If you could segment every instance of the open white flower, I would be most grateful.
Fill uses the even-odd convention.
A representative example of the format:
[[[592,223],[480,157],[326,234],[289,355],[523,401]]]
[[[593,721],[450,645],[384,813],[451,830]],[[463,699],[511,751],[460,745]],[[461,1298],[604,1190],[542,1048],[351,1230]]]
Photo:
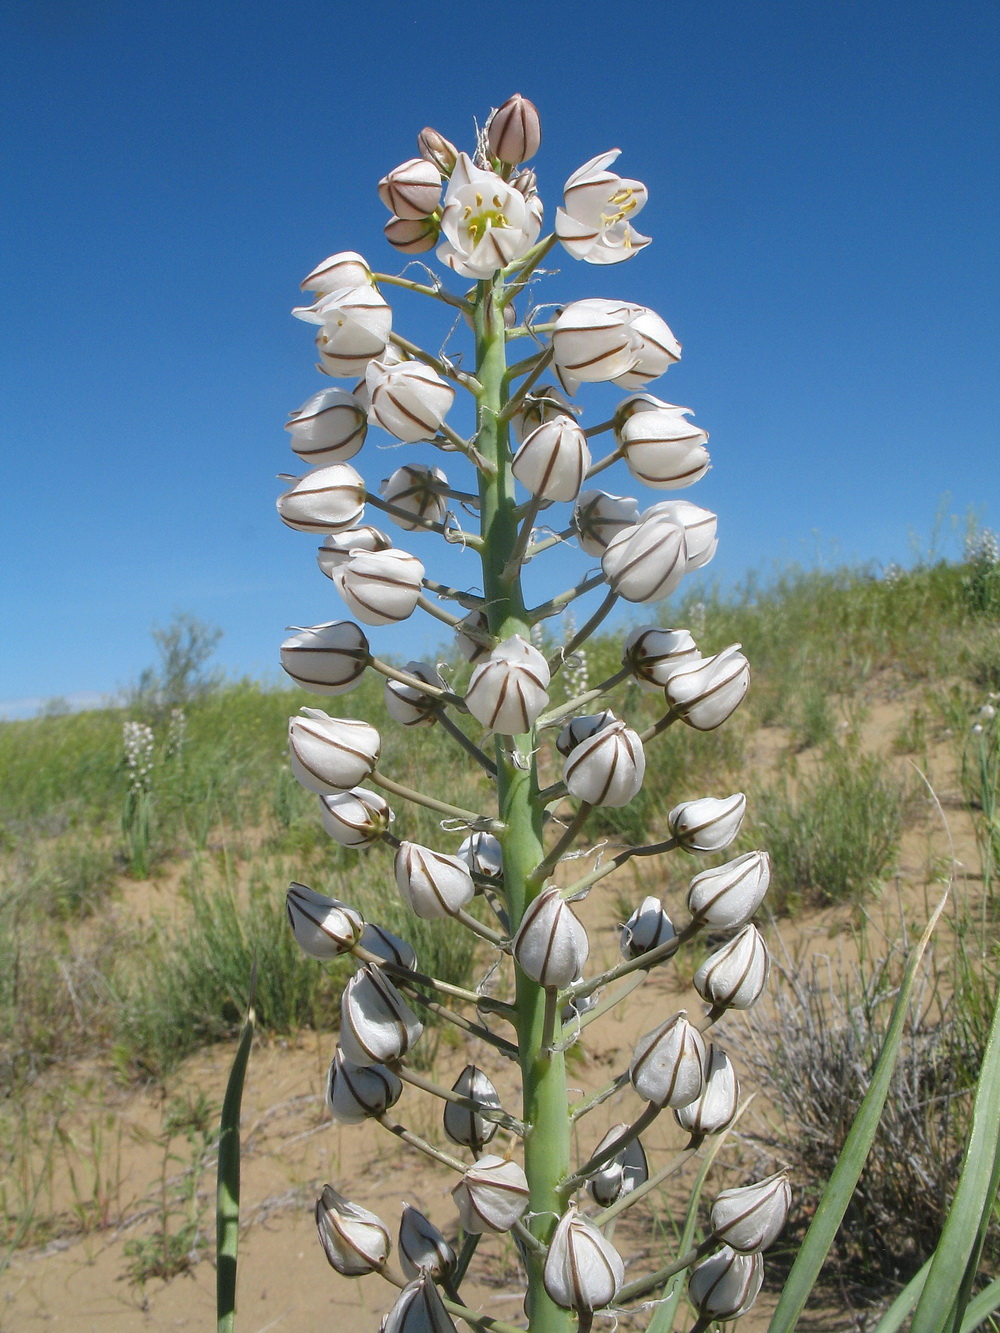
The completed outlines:
[[[312,306],[295,308],[292,313],[303,321],[321,326],[316,341],[321,371],[333,377],[348,377],[364,373],[369,361],[382,352],[387,343],[392,323],[391,308],[375,287],[370,285],[337,289],[322,297]]]
[[[564,208],[557,209],[555,229],[560,242],[573,257],[594,264],[614,264],[629,258],[650,242],[650,238],[634,231],[631,222],[647,201],[646,187],[639,181],[622,178],[607,168],[620,156],[620,149],[615,149],[590,160],[570,176],[564,187]]]
[[[529,200],[495,173],[478,168],[465,153],[459,153],[445,196],[441,227],[445,239],[436,251],[439,260],[463,276],[478,280],[487,278],[526,253],[538,238],[542,217],[542,205],[537,196]]]
[[[648,381],[664,373],[670,364],[680,359],[681,346],[661,317],[648,308],[633,303],[602,298],[586,298],[567,305],[559,315],[552,333],[553,361],[561,384],[568,393],[575,394],[581,382],[612,381],[626,388],[640,388]]]

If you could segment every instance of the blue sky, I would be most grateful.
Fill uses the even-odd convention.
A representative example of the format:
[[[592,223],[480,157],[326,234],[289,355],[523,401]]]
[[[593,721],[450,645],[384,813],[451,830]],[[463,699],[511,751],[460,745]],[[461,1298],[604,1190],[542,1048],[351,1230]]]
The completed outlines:
[[[302,275],[333,250],[356,247],[380,268],[402,267],[383,237],[377,178],[415,151],[415,135],[425,123],[470,146],[473,121],[517,89],[538,103],[545,136],[535,164],[550,221],[567,175],[591,155],[621,146],[618,170],[647,182],[651,197],[639,224],[655,241],[629,264],[603,271],[562,257],[547,300],[607,294],[653,306],[684,342],[684,359],[652,391],[693,408],[710,435],[714,470],[687,497],[720,513],[720,554],[708,573],[727,581],[787,559],[908,561],[913,531],[927,544],[940,503],[1000,528],[998,440],[997,163],[998,7],[981,2],[659,3],[620,9],[582,0],[570,8],[508,0],[503,6],[287,0],[280,4],[36,0],[0,5],[0,114],[2,118],[0,429],[7,476],[0,553],[5,640],[0,662],[0,702],[114,691],[153,659],[149,628],[185,610],[225,629],[218,661],[231,672],[273,673],[283,627],[340,617],[340,600],[313,564],[314,539],[287,531],[274,516],[275,473],[295,470],[282,427],[287,413],[319,388],[308,327],[288,317]],[[428,620],[372,639],[389,652],[429,651],[439,636]],[[399,302],[397,328],[435,345],[447,332],[437,314]],[[355,462],[374,484],[405,457],[370,444]],[[435,571],[435,549],[404,541]],[[607,489],[628,490],[627,474],[608,474]]]

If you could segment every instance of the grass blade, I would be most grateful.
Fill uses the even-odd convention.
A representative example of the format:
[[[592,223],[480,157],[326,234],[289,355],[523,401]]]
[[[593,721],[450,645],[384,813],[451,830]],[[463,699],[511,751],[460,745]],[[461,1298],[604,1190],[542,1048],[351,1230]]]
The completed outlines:
[[[234,1328],[239,1227],[240,1175],[240,1118],[243,1089],[255,1024],[256,962],[251,971],[250,989],[247,1013],[227,1085],[222,1111],[218,1154],[217,1215],[217,1333],[233,1333]]]
[[[992,1314],[1000,1307],[1000,1278],[997,1278],[969,1304],[961,1328],[961,1333],[973,1333]]]
[[[789,1333],[794,1328],[818,1277],[855,1189],[875,1137],[902,1041],[907,1010],[918,968],[947,899],[946,893],[933,913],[911,956],[895,1001],[882,1048],[868,1089],[786,1282],[769,1327],[769,1333]]]
[[[915,1306],[923,1290],[930,1268],[932,1260],[928,1259],[917,1273],[896,1297],[877,1324],[873,1333],[896,1333]]]

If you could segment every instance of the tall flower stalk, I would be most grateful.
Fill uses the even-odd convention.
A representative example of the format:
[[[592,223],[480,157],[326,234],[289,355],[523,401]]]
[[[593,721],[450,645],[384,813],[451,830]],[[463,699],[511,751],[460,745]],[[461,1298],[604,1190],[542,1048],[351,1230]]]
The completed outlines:
[[[304,688],[329,697],[349,693],[371,668],[386,676],[387,711],[401,726],[440,726],[441,745],[456,743],[484,770],[489,807],[475,812],[403,785],[381,767],[381,737],[369,723],[309,708],[289,724],[293,773],[323,804],[324,825],[337,842],[379,855],[417,917],[448,917],[476,934],[501,980],[496,998],[423,974],[410,947],[349,907],[297,884],[288,891],[289,918],[301,946],[321,959],[352,952],[360,969],[345,991],[327,1101],[332,1116],[351,1124],[370,1117],[456,1175],[456,1214],[442,1228],[407,1213],[398,1244],[404,1277],[391,1265],[389,1227],[328,1185],[316,1212],[329,1263],[346,1276],[376,1272],[404,1289],[387,1316],[386,1330],[448,1329],[457,1315],[474,1328],[510,1329],[466,1306],[460,1289],[480,1234],[510,1231],[526,1272],[525,1313],[531,1333],[569,1333],[693,1264],[694,1327],[747,1310],[759,1289],[760,1249],[780,1231],[789,1194],[782,1178],[747,1205],[767,1214],[755,1232],[766,1239],[734,1257],[736,1225],[685,1256],[664,1256],[650,1280],[625,1282],[625,1262],[612,1243],[613,1220],[734,1120],[739,1095],[731,1064],[707,1030],[726,1009],[754,1004],[767,979],[767,948],[748,922],[767,889],[767,855],[758,851],[694,879],[688,923],[675,926],[656,899],[646,899],[623,931],[621,964],[587,974],[589,940],[570,904],[633,856],[721,852],[737,837],[746,804],[741,794],[683,802],[672,810],[658,843],[627,848],[570,884],[564,859],[579,852],[594,808],[625,806],[643,785],[646,747],[675,722],[710,731],[728,719],[745,695],[750,671],[737,647],[703,658],[689,632],[648,625],[628,635],[620,671],[591,688],[577,654],[619,602],[656,604],[715,554],[715,514],[686,501],[662,500],[641,511],[637,500],[587,488],[589,479],[622,457],[635,476],[658,490],[687,488],[708,470],[707,433],[686,421],[691,411],[640,392],[680,357],[680,344],[658,314],[634,302],[583,298],[544,318],[534,295],[541,267],[556,245],[589,264],[622,264],[650,243],[632,227],[646,188],[607,170],[618,150],[593,158],[568,179],[554,234],[544,234],[535,173],[523,165],[541,143],[537,108],[518,94],[494,113],[470,155],[427,128],[418,136],[419,155],[382,177],[378,192],[392,211],[385,238],[405,254],[429,252],[473,287],[457,295],[441,279],[377,273],[353,250],[330,256],[303,283],[317,299],[294,313],[316,328],[321,371],[355,385],[317,394],[292,416],[293,449],[312,466],[277,502],[286,525],[324,536],[319,562],[356,620],[377,627],[427,612],[449,627],[473,672],[461,696],[427,662],[398,667],[378,659],[360,625],[347,620],[301,629],[283,645],[282,664]],[[735,937],[703,963],[690,1011],[661,1016],[604,1095],[572,1100],[566,1078],[566,1050],[655,967],[689,946],[703,926]],[[490,1080],[470,1064],[450,1090],[410,1066],[424,1013],[446,1019],[517,1063],[521,1104],[503,1108]],[[474,335],[474,366],[424,351],[397,330],[385,293],[396,285],[462,312]],[[370,505],[402,529],[434,532],[479,558],[481,596],[443,585],[363,517]],[[406,464],[373,497],[350,464],[373,426],[402,441],[430,443],[474,473],[457,484],[440,468]],[[530,607],[521,578],[525,564],[573,540],[595,564],[576,585]],[[574,1158],[571,1129],[589,1109],[630,1084],[640,1107],[589,1155]],[[460,849],[423,847],[389,831],[397,799],[440,813],[442,834],[465,837]],[[435,1147],[404,1125],[406,1083],[442,1099],[445,1132],[464,1155]],[[690,1138],[680,1159],[648,1165],[640,1134],[668,1106]],[[641,732],[613,712],[614,690],[630,680],[663,696],[661,720]],[[627,395],[612,419],[584,430],[569,399],[591,382],[613,382]],[[457,395],[473,403],[475,427],[466,438],[447,420]],[[547,658],[540,626],[562,616],[567,639]],[[561,778],[542,783],[538,757],[554,742]],[[577,629],[571,606],[599,588],[600,598]],[[512,1144],[503,1155],[482,1151],[500,1125]],[[590,449],[607,432],[614,442],[596,463]],[[563,671],[562,704],[550,702],[553,678]],[[550,524],[552,506],[569,504],[570,513]]]

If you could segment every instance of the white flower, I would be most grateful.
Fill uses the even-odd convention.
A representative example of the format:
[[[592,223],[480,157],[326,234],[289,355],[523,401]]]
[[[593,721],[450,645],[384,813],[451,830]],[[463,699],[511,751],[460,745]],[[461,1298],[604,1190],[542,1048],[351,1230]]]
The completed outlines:
[[[394,817],[389,805],[381,795],[361,787],[356,787],[350,791],[320,796],[321,818],[325,830],[339,845],[355,848],[367,846],[381,839]]]
[[[634,526],[639,520],[638,502],[633,498],[616,496],[599,490],[580,492],[573,512],[572,527],[576,533],[580,548],[587,554],[600,559],[612,538],[625,529]]]
[[[411,945],[386,929],[371,922],[367,922],[359,942],[360,947],[385,962],[414,972],[417,968],[417,955]]]
[[[541,139],[540,118],[536,106],[517,92],[493,112],[487,123],[487,142],[491,154],[505,164],[515,165],[529,159],[537,153]]]
[[[381,427],[400,440],[411,442],[433,439],[455,398],[455,389],[439,376],[433,368],[416,361],[405,361],[388,365],[379,359],[368,362],[366,383],[370,397],[369,422]]]
[[[705,565],[714,557],[718,543],[716,538],[717,516],[713,512],[683,500],[657,502],[642,513],[641,520],[657,518],[666,520],[683,528],[685,533],[685,546],[687,558],[687,573]]]
[[[423,253],[431,249],[437,244],[440,234],[440,220],[435,216],[418,219],[410,219],[393,216],[383,227],[384,234],[389,243],[402,252],[413,254]]]
[[[518,635],[513,635],[498,645],[472,675],[465,700],[470,712],[484,727],[503,735],[519,735],[527,732],[548,702],[547,688],[550,680],[550,673],[544,656]]]
[[[301,291],[315,293],[319,298],[340,290],[373,285],[372,271],[366,261],[358,252],[348,251],[334,254],[315,267],[301,283]]]
[[[464,859],[473,872],[491,878],[499,877],[503,872],[502,848],[498,839],[490,833],[479,831],[470,834],[459,847],[458,856]]]
[[[579,745],[597,732],[609,726],[618,720],[610,710],[605,710],[601,713],[593,715],[582,715],[572,719],[563,728],[556,741],[556,750],[566,758]]]
[[[320,710],[304,707],[301,716],[289,719],[289,743],[292,772],[298,781],[309,790],[327,794],[350,790],[371,775],[378,761],[381,745],[379,734],[375,728],[363,721],[329,716]]]
[[[413,518],[398,514],[389,515],[403,530],[420,530],[427,523],[443,523],[447,513],[447,497],[440,492],[448,487],[447,475],[439,467],[420,464],[404,464],[380,484],[380,493],[385,501]]]
[[[340,901],[327,897],[302,884],[292,882],[286,894],[286,912],[298,945],[309,956],[326,960],[350,951],[363,935],[364,923],[361,914]]]
[[[475,886],[466,863],[460,859],[408,841],[402,841],[396,852],[394,862],[395,878],[400,895],[419,918],[427,920],[441,919],[462,909],[475,896]]]
[[[348,692],[358,685],[370,660],[370,650],[367,638],[359,626],[349,621],[336,621],[299,629],[281,644],[280,653],[281,664],[286,673],[303,688],[313,693],[335,695]]]
[[[648,691],[663,689],[672,674],[682,666],[701,659],[696,644],[689,631],[664,629],[653,626],[644,626],[633,630],[625,640],[622,657],[622,665],[628,668],[641,688]]]
[[[459,1212],[462,1229],[469,1234],[498,1233],[509,1230],[528,1208],[529,1190],[524,1172],[516,1162],[489,1153],[479,1159],[467,1170],[459,1183],[451,1192]]]
[[[784,1228],[791,1201],[791,1193],[785,1173],[781,1171],[755,1184],[721,1191],[711,1208],[711,1223],[713,1236],[741,1253],[758,1252],[770,1246]]]
[[[363,407],[351,393],[343,389],[333,387],[322,390],[310,398],[300,408],[290,414],[290,419],[284,428],[292,434],[292,450],[309,465],[318,465],[345,461],[356,455],[362,447],[367,429],[367,414]]]
[[[595,1172],[586,1183],[588,1191],[601,1208],[606,1208],[645,1182],[648,1177],[648,1161],[640,1141],[637,1137],[631,1139],[624,1147]],[[619,1123],[611,1127],[594,1149],[592,1156],[596,1156],[619,1140],[630,1127],[625,1123]]]
[[[295,308],[292,313],[303,321],[321,326],[316,341],[321,371],[333,377],[348,377],[364,373],[369,361],[383,351],[389,338],[392,322],[392,309],[373,285],[335,289],[321,298],[313,306]]]
[[[618,1252],[596,1227],[571,1204],[557,1226],[550,1243],[543,1270],[543,1282],[546,1292],[555,1303],[563,1308],[589,1313],[612,1304],[624,1281],[624,1264]]]
[[[763,900],[770,882],[770,861],[766,852],[752,851],[720,866],[703,871],[691,880],[687,902],[693,918],[715,928],[730,928],[740,926],[751,918]]]
[[[626,388],[635,388],[660,375],[680,357],[681,347],[664,321],[648,308],[632,303],[599,298],[589,298],[568,304],[558,316],[552,335],[553,359],[560,381],[568,393],[575,394],[581,382],[613,381]]]
[[[485,1118],[476,1111],[452,1102],[446,1102],[443,1115],[444,1128],[447,1135],[453,1142],[470,1148],[477,1157],[481,1154],[483,1147],[491,1141],[499,1127],[497,1122]],[[485,1073],[473,1065],[466,1065],[451,1090],[485,1108],[500,1110],[500,1102],[497,1090]]]
[[[700,1032],[688,1020],[683,1009],[657,1028],[641,1038],[635,1048],[629,1072],[633,1087],[646,1100],[658,1106],[683,1107],[694,1101],[703,1090],[706,1047]]]
[[[706,1260],[691,1272],[689,1280],[689,1298],[701,1316],[708,1320],[726,1321],[737,1317],[749,1310],[757,1298],[763,1279],[763,1263],[760,1254],[745,1255],[736,1253],[730,1246],[724,1246],[720,1251]]]
[[[591,456],[583,430],[571,416],[557,415],[538,426],[526,437],[514,456],[512,467],[513,474],[533,496],[549,501],[566,501],[575,500],[591,463]]]
[[[665,686],[665,696],[673,711],[695,730],[705,731],[716,729],[730,717],[746,695],[750,677],[748,659],[739,651],[741,644],[733,644],[714,656],[684,664],[670,674]]]
[[[427,218],[439,206],[441,187],[441,173],[434,164],[421,157],[408,160],[394,168],[378,182],[379,197],[392,214],[403,220],[418,220]]]
[[[378,626],[405,620],[413,612],[421,591],[425,568],[417,558],[403,551],[391,550],[369,552],[355,550],[349,553],[348,559],[335,567],[330,575],[350,611],[365,624]]]
[[[713,852],[722,850],[734,840],[738,833],[746,811],[746,796],[742,793],[736,793],[726,798],[707,797],[679,804],[668,813],[668,825],[672,836],[687,850]]]
[[[706,445],[708,434],[685,419],[692,409],[670,405],[648,394],[638,394],[622,402],[615,415],[615,434],[627,465],[634,476],[652,489],[682,489],[694,484],[708,471],[710,460]]]
[[[317,562],[321,571],[328,577],[332,578],[334,569],[346,561],[353,552],[370,552],[392,549],[392,542],[388,535],[371,525],[364,525],[327,536],[318,549]]]
[[[478,168],[465,153],[459,153],[446,191],[441,227],[445,239],[437,250],[439,260],[463,276],[472,279],[484,279],[524,255],[536,241],[541,226],[542,208],[537,196],[529,201],[496,173]]]
[[[415,686],[388,678],[385,684],[384,695],[387,712],[396,721],[405,727],[412,727],[432,724],[437,720],[438,697]],[[446,687],[443,679],[433,666],[424,662],[411,661],[406,664],[405,672],[416,679],[442,690]]]
[[[573,410],[565,396],[554,385],[544,384],[535,387],[527,396],[522,407],[512,420],[517,440],[521,442],[539,426],[560,417],[574,417]]]
[[[602,570],[612,590],[629,602],[646,603],[662,600],[676,590],[688,570],[684,528],[666,518],[658,516],[643,516],[639,523],[623,529],[610,540],[602,556]]]
[[[361,1066],[389,1063],[400,1058],[413,1046],[421,1034],[422,1025],[394,985],[377,966],[365,965],[348,982],[342,995],[339,1046],[347,1060]]]
[[[682,348],[665,321],[653,311],[643,307],[631,322],[631,332],[637,346],[636,359],[629,371],[616,377],[615,383],[625,389],[640,388],[649,381],[662,375],[669,367],[680,359]]]
[[[399,1296],[389,1311],[384,1317],[380,1326],[380,1333],[456,1333],[456,1326],[445,1308],[433,1279],[427,1275],[422,1274],[402,1289]]]
[[[346,1276],[360,1276],[379,1270],[385,1265],[391,1247],[387,1228],[377,1216],[365,1209],[351,1203],[326,1184],[316,1205],[315,1216],[318,1233],[329,1263],[340,1274]]]
[[[637,733],[620,720],[615,720],[595,731],[571,750],[564,763],[563,778],[570,793],[592,805],[621,809],[640,791],[645,772],[645,758],[642,743]]]
[[[606,169],[620,156],[620,150],[615,149],[590,160],[570,176],[564,187],[564,208],[557,209],[555,231],[561,243],[573,257],[594,264],[614,264],[629,258],[650,242],[650,238],[632,230],[631,222],[647,201],[647,189],[641,182],[623,178]]]
[[[539,894],[527,907],[513,942],[514,957],[523,971],[533,980],[547,989],[560,989],[570,984],[579,976],[589,953],[589,943],[585,929],[562,898],[558,888],[554,887]]]
[[[671,920],[657,898],[648,895],[621,928],[620,943],[621,952],[626,959],[634,959],[674,938],[675,932]]]
[[[704,1086],[699,1098],[683,1107],[675,1108],[674,1115],[679,1125],[690,1134],[697,1137],[720,1133],[731,1124],[736,1115],[739,1099],[739,1082],[729,1056],[715,1043],[710,1043],[707,1048],[704,1065]]]
[[[402,1092],[402,1084],[396,1074],[381,1064],[358,1066],[347,1060],[339,1048],[335,1053],[327,1075],[325,1103],[330,1115],[341,1124],[361,1124],[366,1118],[381,1116],[397,1102]]]
[[[353,527],[363,515],[366,496],[365,484],[359,473],[347,463],[335,463],[314,468],[297,478],[290,478],[295,484],[277,499],[276,506],[283,523],[296,530],[307,532],[339,532]]]
[[[765,988],[769,970],[769,954],[765,943],[756,926],[750,922],[728,943],[705,960],[693,978],[693,985],[703,999],[718,1009],[728,1008],[748,1009],[759,999]]]
[[[454,1250],[437,1227],[419,1210],[409,1205],[404,1205],[398,1236],[397,1252],[404,1275],[412,1281],[420,1272],[436,1277],[447,1276],[454,1270],[457,1260]]]

